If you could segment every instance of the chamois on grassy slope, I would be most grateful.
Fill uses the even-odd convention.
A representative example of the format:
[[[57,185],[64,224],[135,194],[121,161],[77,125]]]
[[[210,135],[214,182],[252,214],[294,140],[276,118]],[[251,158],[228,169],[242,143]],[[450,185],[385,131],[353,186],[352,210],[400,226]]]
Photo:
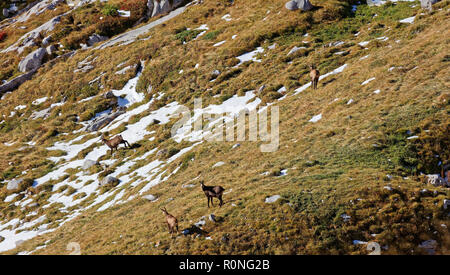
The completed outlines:
[[[209,207],[209,203],[211,200],[211,205],[214,206],[213,203],[213,198],[215,197],[219,199],[220,203],[220,208],[223,204],[222,196],[225,189],[223,187],[219,186],[205,186],[203,181],[201,181],[201,186],[204,193],[208,200],[208,209]]]
[[[119,144],[124,144],[127,149],[127,147],[129,148],[131,147],[129,143],[125,140],[123,138],[121,135],[118,135],[113,138],[109,140],[105,139],[105,138],[102,134],[102,140],[111,150],[111,155],[113,152],[113,150],[118,148]]]
[[[313,64],[309,66],[310,70],[311,83],[311,87],[314,89],[317,89],[318,81],[319,83],[320,72],[319,72],[314,64]]]
[[[172,215],[168,213],[165,207],[160,210],[163,211],[165,215],[166,219],[166,222],[168,226],[169,232],[170,234],[177,233],[178,233],[178,223],[177,218],[176,218]]]

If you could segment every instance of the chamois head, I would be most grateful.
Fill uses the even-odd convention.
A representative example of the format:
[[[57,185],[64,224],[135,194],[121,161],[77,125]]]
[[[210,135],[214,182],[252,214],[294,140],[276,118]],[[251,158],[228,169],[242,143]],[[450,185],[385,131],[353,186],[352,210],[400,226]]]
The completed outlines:
[[[168,213],[165,207],[164,208],[160,208],[161,212],[162,210],[167,216]]]
[[[316,69],[316,68],[315,64],[310,64],[309,66],[310,70],[312,70]]]

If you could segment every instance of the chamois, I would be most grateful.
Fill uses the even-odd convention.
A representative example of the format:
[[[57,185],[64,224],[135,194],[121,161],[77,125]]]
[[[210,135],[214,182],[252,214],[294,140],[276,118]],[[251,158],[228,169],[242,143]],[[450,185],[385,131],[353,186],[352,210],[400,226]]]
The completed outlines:
[[[178,233],[178,222],[176,218],[172,215],[168,213],[165,207],[160,209],[163,211],[166,217],[166,222],[168,226],[169,232],[171,234],[175,233],[174,232]]]
[[[223,204],[222,196],[225,189],[223,187],[219,186],[205,186],[203,181],[200,181],[202,189],[206,196],[208,200],[208,209],[209,207],[209,203],[211,200],[211,204],[214,208],[213,201],[214,196],[220,200],[220,208]]]
[[[127,149],[127,147],[129,148],[131,147],[129,143],[126,140],[125,141],[121,135],[118,135],[113,138],[109,140],[105,139],[105,138],[102,134],[102,141],[111,149],[111,153],[112,155],[114,148],[117,151],[119,144],[124,144]]]
[[[311,85],[313,89],[317,89],[318,81],[319,83],[320,72],[317,70],[315,65],[314,64],[309,66],[310,69]]]

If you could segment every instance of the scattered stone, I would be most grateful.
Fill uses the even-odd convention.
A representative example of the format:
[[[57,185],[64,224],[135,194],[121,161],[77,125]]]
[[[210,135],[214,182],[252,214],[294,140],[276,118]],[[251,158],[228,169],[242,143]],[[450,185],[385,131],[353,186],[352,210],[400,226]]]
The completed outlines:
[[[432,11],[432,5],[440,1],[441,0],[420,0],[421,4],[421,6],[424,10],[425,9],[429,11]]]
[[[262,93],[266,87],[266,85],[262,85],[258,90],[258,93]]]
[[[112,91],[109,91],[104,94],[103,95],[104,98],[107,99],[111,99],[116,97]]]
[[[100,186],[113,185],[113,186],[119,183],[120,182],[117,178],[110,176],[108,176],[104,178],[99,182]]]
[[[97,117],[91,120],[87,126],[85,127],[85,131],[90,132],[98,131],[98,130],[111,122],[116,118],[121,115],[125,113],[125,109],[123,108],[118,108],[118,110],[109,114],[106,114],[99,117]]]
[[[384,186],[384,190],[385,189],[389,191],[392,191],[394,189],[392,187],[388,186]]]
[[[281,196],[279,195],[272,195],[274,196],[268,197],[265,199],[265,203],[273,203],[277,201],[277,200],[281,198]]]
[[[43,58],[46,56],[47,52],[44,48],[39,48],[26,56],[19,64],[19,70],[22,72],[27,72],[32,71],[37,69],[41,66]]]
[[[304,11],[308,11],[312,9],[313,7],[309,0],[293,0],[288,2],[287,2],[285,6],[288,10],[294,11],[300,9]]]
[[[186,236],[190,234],[190,231],[187,229],[186,229],[182,231],[182,234]]]
[[[450,184],[443,178],[438,174],[429,174],[431,175],[427,175],[427,180],[428,184],[430,184],[434,186],[439,186],[450,187]]]
[[[51,35],[46,37],[42,40],[42,45],[45,46],[47,46],[52,42]]]
[[[239,143],[234,145],[233,144],[232,149],[234,149],[240,147],[241,145]]]
[[[23,179],[15,179],[11,181],[7,184],[7,190],[14,191],[14,190],[18,190],[23,181]]]
[[[216,217],[214,214],[210,214],[209,216],[209,220],[213,222],[217,222]]]
[[[51,45],[47,47],[46,50],[47,54],[49,55],[53,55],[55,52],[56,54],[57,48],[55,45]]]
[[[444,209],[446,210],[450,205],[450,200],[446,199],[444,199],[443,206]]]
[[[423,242],[419,245],[419,248],[421,248],[427,251],[427,253],[431,255],[435,254],[435,250],[437,245],[437,241],[431,239]]]
[[[158,151],[156,155],[156,156],[160,157],[165,155],[169,152],[168,151],[167,149],[162,149]]]
[[[0,243],[4,241],[6,239],[2,236],[0,236]]]
[[[21,75],[15,78],[0,85],[0,93],[4,93],[5,92],[14,90],[17,88],[26,81],[30,80],[35,72],[37,71],[35,70],[33,70],[29,72]]]
[[[88,38],[87,42],[86,42],[88,46],[92,46],[97,43],[104,41],[108,39],[108,37],[99,35],[98,34],[94,34],[92,35]]]
[[[343,218],[344,222],[346,222],[350,221],[351,217],[352,216],[348,216],[347,214],[343,214],[342,213],[341,218]]]

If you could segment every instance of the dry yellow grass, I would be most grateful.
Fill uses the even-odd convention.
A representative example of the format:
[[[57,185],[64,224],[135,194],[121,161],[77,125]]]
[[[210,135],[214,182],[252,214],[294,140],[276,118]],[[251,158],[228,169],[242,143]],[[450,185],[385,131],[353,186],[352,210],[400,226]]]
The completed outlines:
[[[192,150],[194,159],[167,181],[152,188],[149,192],[160,199],[153,203],[139,198],[99,213],[92,209],[53,232],[33,239],[8,252],[30,251],[49,240],[48,245],[35,254],[65,254],[68,242],[80,242],[82,254],[367,254],[366,247],[352,244],[353,240],[378,241],[382,246],[389,245],[383,254],[424,254],[416,245],[428,239],[438,239],[437,254],[449,254],[450,241],[447,229],[450,223],[441,203],[450,195],[448,189],[426,186],[434,195],[426,196],[419,192],[425,187],[415,172],[402,164],[408,153],[401,151],[410,144],[398,145],[392,140],[407,130],[422,137],[432,127],[448,128],[448,93],[449,89],[448,40],[449,35],[448,0],[438,4],[444,9],[425,16],[417,16],[415,25],[400,25],[393,19],[361,25],[359,37],[352,34],[335,37],[347,43],[338,50],[350,51],[348,55],[335,55],[332,49],[322,47],[330,37],[319,32],[323,29],[328,30],[341,19],[330,22],[321,22],[328,14],[335,14],[343,1],[316,1],[325,7],[313,13],[289,13],[282,8],[285,1],[235,1],[234,7],[220,1],[189,9],[184,15],[152,31],[150,40],[96,52],[96,69],[85,74],[71,74],[77,64],[92,53],[83,51],[65,62],[41,69],[38,75],[5,100],[7,105],[0,107],[0,113],[7,114],[19,103],[49,95],[59,100],[71,85],[80,88],[101,72],[107,72],[102,81],[106,89],[122,85],[131,75],[114,77],[115,68],[127,55],[130,65],[141,59],[148,59],[139,87],[143,92],[150,82],[156,91],[165,93],[161,105],[175,99],[189,106],[194,97],[204,96],[204,104],[217,102],[213,95],[230,95],[268,85],[267,93],[283,86],[288,87],[288,97],[280,102],[280,149],[272,154],[260,153],[259,142],[242,142],[240,147],[231,149],[234,143],[205,143]],[[18,152],[21,143],[55,128],[64,132],[75,129],[75,124],[63,120],[72,112],[78,112],[84,107],[68,104],[55,110],[46,122],[33,122],[25,119],[31,112],[30,107],[22,118],[14,118],[15,128],[0,134],[3,141],[21,141],[10,147],[2,147],[0,169],[5,172],[11,160],[18,165],[18,171],[27,169],[32,162],[39,167],[30,177],[40,174],[48,164],[37,164],[50,154],[45,148],[63,136],[52,137],[28,151]],[[165,207],[178,218],[181,230],[192,227],[201,217],[213,213],[221,220],[214,224],[207,219],[203,234],[170,238],[159,207]],[[225,73],[236,61],[234,57],[258,46],[266,48],[261,63],[244,64],[240,72],[218,84],[209,82],[211,70],[218,69]],[[307,64],[317,60],[322,74],[348,63],[344,72],[323,80],[316,91],[308,90],[293,96],[293,90],[308,81]],[[225,206],[208,209],[197,179],[193,189],[181,187],[198,176],[208,185],[219,184],[226,188]],[[185,45],[175,38],[177,30],[206,23],[210,28],[209,32],[220,30],[220,34],[212,41],[200,38]],[[293,46],[301,46],[302,40],[309,40],[308,51],[295,57],[289,65],[286,55]],[[264,204],[264,198],[275,194],[282,194],[282,199],[273,204]],[[144,142],[138,153],[155,147],[156,143]],[[307,123],[316,114],[322,114],[322,120],[317,124]],[[372,39],[367,51],[356,43]],[[228,23],[220,18],[228,12],[234,20]],[[177,146],[165,139],[157,147]],[[417,10],[405,10],[408,4],[402,3],[404,10],[397,12],[416,14]],[[182,159],[171,164],[169,173],[182,163]],[[211,45],[226,39],[225,45],[217,49]],[[350,223],[343,222],[341,214],[352,216]],[[281,177],[273,176],[286,168],[289,174]],[[219,160],[227,164],[217,168],[211,168]],[[163,135],[166,126],[153,126]],[[386,42],[376,40],[381,35],[390,37]],[[269,51],[266,47],[277,42],[276,49]],[[390,185],[396,190],[391,193],[383,188]],[[362,82],[373,77],[373,81],[362,87]],[[307,38],[303,37],[305,32],[318,34]],[[133,153],[123,152],[122,159]],[[238,38],[231,41],[231,36],[238,33]],[[387,174],[395,175],[393,179],[387,180]],[[63,112],[63,119],[55,116]]]

